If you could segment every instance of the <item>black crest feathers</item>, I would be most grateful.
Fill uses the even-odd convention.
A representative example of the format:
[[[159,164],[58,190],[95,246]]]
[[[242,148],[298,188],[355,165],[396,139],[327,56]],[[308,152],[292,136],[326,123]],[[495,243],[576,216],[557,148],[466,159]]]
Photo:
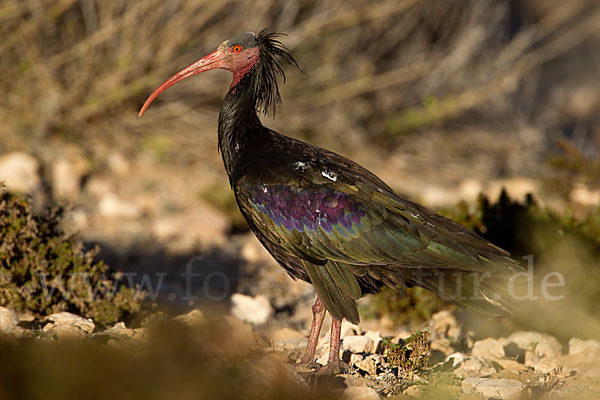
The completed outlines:
[[[260,51],[260,61],[257,63],[255,72],[253,75],[252,90],[255,96],[257,109],[265,113],[270,111],[275,112],[275,108],[277,104],[281,103],[281,99],[278,87],[277,79],[279,75],[285,83],[285,74],[281,64],[282,61],[299,69],[300,68],[288,49],[277,39],[286,34],[264,29],[256,36]]]

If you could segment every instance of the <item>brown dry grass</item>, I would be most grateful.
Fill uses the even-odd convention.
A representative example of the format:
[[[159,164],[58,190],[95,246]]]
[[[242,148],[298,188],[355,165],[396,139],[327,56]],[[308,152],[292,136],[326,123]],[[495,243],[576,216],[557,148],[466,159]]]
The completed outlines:
[[[562,3],[538,22],[514,35],[509,33],[511,5],[508,1],[451,1],[440,3],[430,0],[361,1],[218,1],[189,0],[183,1],[5,0],[0,7],[0,72],[0,88],[6,95],[0,114],[0,135],[6,139],[0,146],[0,150],[35,146],[45,139],[58,136],[73,140],[108,138],[117,143],[132,135],[199,130],[214,131],[216,112],[227,86],[225,73],[203,76],[164,95],[141,122],[134,115],[147,94],[161,81],[234,34],[269,26],[289,34],[285,41],[310,77],[291,71],[284,95],[287,105],[274,124],[310,138],[317,127],[331,135],[321,140],[325,145],[343,139],[350,147],[369,138],[410,133],[425,126],[440,125],[474,111],[492,114],[498,118],[519,111],[511,95],[524,87],[542,66],[600,32],[600,12],[592,1],[581,0]]]

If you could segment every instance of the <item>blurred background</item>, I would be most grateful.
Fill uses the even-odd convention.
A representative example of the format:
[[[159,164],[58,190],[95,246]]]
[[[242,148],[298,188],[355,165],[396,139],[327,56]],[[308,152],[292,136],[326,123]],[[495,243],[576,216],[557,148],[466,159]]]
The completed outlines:
[[[574,284],[581,321],[590,322],[597,311],[600,227],[600,4],[594,0],[398,0],[373,2],[364,0],[218,1],[194,0],[1,0],[0,13],[0,178],[10,191],[30,194],[36,213],[56,204],[66,206],[63,228],[79,236],[88,248],[100,245],[99,257],[116,271],[149,274],[153,285],[166,273],[154,300],[180,312],[200,304],[186,300],[186,283],[180,276],[190,265],[203,275],[192,290],[203,301],[228,310],[230,294],[265,295],[280,322],[305,326],[314,292],[307,284],[293,283],[259,246],[237,211],[216,146],[217,115],[231,79],[228,71],[216,71],[200,75],[167,90],[140,120],[136,115],[147,96],[166,78],[208,53],[231,36],[268,27],[288,35],[281,40],[293,53],[303,72],[288,67],[286,84],[281,87],[283,103],[275,116],[263,116],[263,125],[342,154],[370,169],[400,193],[486,233],[517,256],[536,253],[549,270],[562,270]],[[419,324],[447,305],[418,292],[409,304],[392,305],[401,300],[386,292],[363,306],[364,316],[383,319],[388,329],[414,320]],[[526,214],[539,225],[522,230],[510,213]],[[532,193],[536,211],[531,215],[525,196]],[[503,188],[511,200],[494,206]],[[570,327],[590,336],[583,322]],[[215,273],[225,273],[226,279],[215,279]]]

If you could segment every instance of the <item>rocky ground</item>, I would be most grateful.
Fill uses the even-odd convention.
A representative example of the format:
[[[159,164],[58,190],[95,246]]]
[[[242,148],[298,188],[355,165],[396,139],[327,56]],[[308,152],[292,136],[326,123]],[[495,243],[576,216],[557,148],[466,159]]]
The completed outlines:
[[[311,368],[289,366],[296,362],[304,349],[308,328],[293,329],[269,318],[273,310],[264,297],[253,297],[237,294],[233,299],[232,316],[206,317],[202,311],[196,309],[171,319],[188,326],[225,324],[233,342],[238,346],[255,351],[259,354],[254,361],[260,367],[251,373],[266,379],[276,371],[303,387],[333,386],[346,399],[377,399],[381,397],[407,398],[530,399],[570,398],[593,399],[600,397],[600,341],[572,338],[565,345],[553,337],[542,333],[517,331],[506,337],[490,338],[473,341],[472,334],[460,321],[460,312],[443,311],[435,314],[423,330],[413,334],[404,330],[392,331],[371,320],[359,326],[343,322],[340,357],[347,363],[347,372],[332,378],[315,376]],[[152,323],[133,329],[120,322],[107,329],[100,329],[90,320],[65,312],[54,314],[42,319],[17,314],[7,308],[0,308],[0,331],[4,339],[49,342],[73,339],[91,342],[132,354],[149,342],[152,335]],[[328,353],[328,335],[323,334],[318,347],[317,364],[324,364]],[[217,357],[227,357],[219,351]]]

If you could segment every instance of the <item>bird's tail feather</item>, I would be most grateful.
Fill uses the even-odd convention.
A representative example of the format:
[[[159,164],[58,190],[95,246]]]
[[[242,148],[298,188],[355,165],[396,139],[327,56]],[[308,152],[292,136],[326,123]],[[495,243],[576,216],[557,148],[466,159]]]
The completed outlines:
[[[356,278],[348,269],[345,265],[330,261],[324,265],[316,265],[303,261],[304,265],[312,283],[315,288],[317,293],[334,319],[340,320],[344,318],[357,325],[360,320],[355,300],[361,297],[362,293]]]

